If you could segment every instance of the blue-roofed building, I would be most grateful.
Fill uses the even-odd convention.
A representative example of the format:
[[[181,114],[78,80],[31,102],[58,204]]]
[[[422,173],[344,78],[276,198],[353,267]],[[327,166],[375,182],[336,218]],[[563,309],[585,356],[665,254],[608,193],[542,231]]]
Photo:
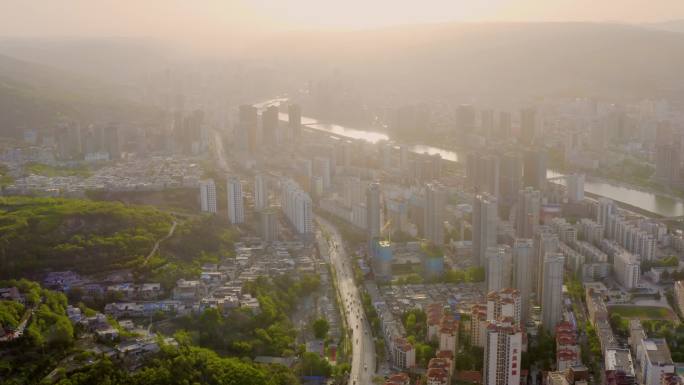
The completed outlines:
[[[426,277],[430,278],[434,277],[438,277],[442,275],[444,271],[444,263],[442,258],[428,257],[424,257],[423,264]]]
[[[377,280],[388,281],[392,279],[392,270],[393,252],[391,244],[387,241],[375,240],[372,246],[372,251],[373,271]]]

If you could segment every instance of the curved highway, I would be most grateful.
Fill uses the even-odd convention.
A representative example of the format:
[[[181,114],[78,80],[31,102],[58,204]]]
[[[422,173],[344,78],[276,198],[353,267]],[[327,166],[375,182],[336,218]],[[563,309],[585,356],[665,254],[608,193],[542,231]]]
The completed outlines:
[[[318,216],[316,218],[321,230],[316,236],[323,237],[318,243],[327,243],[331,266],[333,270],[346,319],[351,332],[350,338],[352,345],[352,363],[349,381],[349,385],[361,385],[372,384],[372,380],[375,374],[375,367],[376,359],[375,348],[370,326],[363,310],[360,293],[354,281],[352,262],[347,256],[342,238],[338,230],[328,221]]]

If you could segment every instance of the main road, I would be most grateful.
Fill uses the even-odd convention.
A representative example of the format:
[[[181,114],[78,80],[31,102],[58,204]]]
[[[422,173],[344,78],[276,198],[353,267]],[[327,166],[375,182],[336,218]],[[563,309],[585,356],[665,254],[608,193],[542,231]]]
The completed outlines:
[[[372,380],[375,374],[375,366],[376,360],[375,347],[370,326],[364,312],[359,291],[354,280],[352,261],[347,257],[342,237],[336,227],[326,220],[317,215],[317,221],[321,231],[317,233],[319,244],[327,245],[332,270],[333,270],[341,303],[348,325],[351,330],[352,360],[349,385],[363,385],[372,384]]]

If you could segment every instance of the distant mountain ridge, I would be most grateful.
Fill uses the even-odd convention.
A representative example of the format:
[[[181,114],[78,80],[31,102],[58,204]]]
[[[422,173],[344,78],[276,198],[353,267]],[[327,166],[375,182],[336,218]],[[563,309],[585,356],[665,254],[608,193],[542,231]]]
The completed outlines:
[[[392,92],[407,92],[441,94],[490,94],[571,95],[636,96],[651,97],[680,95],[684,89],[684,77],[680,75],[684,64],[684,35],[641,26],[612,23],[444,23],[440,24],[415,25],[349,32],[329,31],[305,31],[282,34],[279,39],[266,41],[254,46],[252,56],[264,60],[273,59],[286,70],[306,72],[336,71],[372,88]]]
[[[423,24],[354,31],[317,30],[285,32],[254,43],[245,51],[226,51],[222,62],[216,62],[215,68],[229,68],[226,63],[236,64],[232,68],[253,67],[266,68],[267,81],[287,79],[290,84],[308,84],[333,91],[346,87],[362,97],[373,97],[388,104],[419,100],[446,99],[458,100],[517,99],[536,99],[549,96],[624,98],[655,98],[684,99],[684,33],[677,32],[684,21],[672,21],[665,23],[634,25],[611,23],[462,23]],[[173,53],[170,43],[143,39],[0,39],[0,135],[18,136],[21,128],[49,125],[57,114],[95,119],[123,116],[128,120],[136,118],[130,112],[141,107],[122,99],[117,87],[136,87],[148,68],[162,74],[169,64],[179,70],[197,71],[205,67],[183,65],[187,63],[201,63],[204,58]],[[231,94],[230,84],[226,83],[225,92]]]
[[[62,71],[78,74],[79,76],[95,78],[113,83],[120,82],[129,82],[135,78],[139,78],[150,68],[159,69],[160,63],[164,62],[170,55],[169,47],[160,41],[130,38],[0,38],[0,53],[15,58],[29,62],[43,64]]]
[[[146,108],[126,100],[119,96],[115,87],[92,78],[3,55],[0,55],[0,136],[19,138],[23,129],[36,128],[49,128],[61,117],[79,121],[84,124],[123,117],[134,119],[146,113]]]
[[[643,24],[644,27],[660,30],[673,32],[684,33],[684,19],[680,19],[678,20],[671,20],[663,22],[655,23],[649,23]]]

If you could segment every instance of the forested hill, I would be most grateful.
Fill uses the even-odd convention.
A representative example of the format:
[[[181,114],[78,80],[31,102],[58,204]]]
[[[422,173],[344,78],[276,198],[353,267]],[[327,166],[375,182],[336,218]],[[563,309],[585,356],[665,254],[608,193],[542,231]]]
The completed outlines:
[[[127,206],[120,203],[70,199],[15,197],[1,197],[0,202],[0,276],[15,277],[48,269],[74,269],[85,273],[125,267],[131,262],[148,254],[156,241],[168,233],[174,219],[168,214],[148,206]]]

